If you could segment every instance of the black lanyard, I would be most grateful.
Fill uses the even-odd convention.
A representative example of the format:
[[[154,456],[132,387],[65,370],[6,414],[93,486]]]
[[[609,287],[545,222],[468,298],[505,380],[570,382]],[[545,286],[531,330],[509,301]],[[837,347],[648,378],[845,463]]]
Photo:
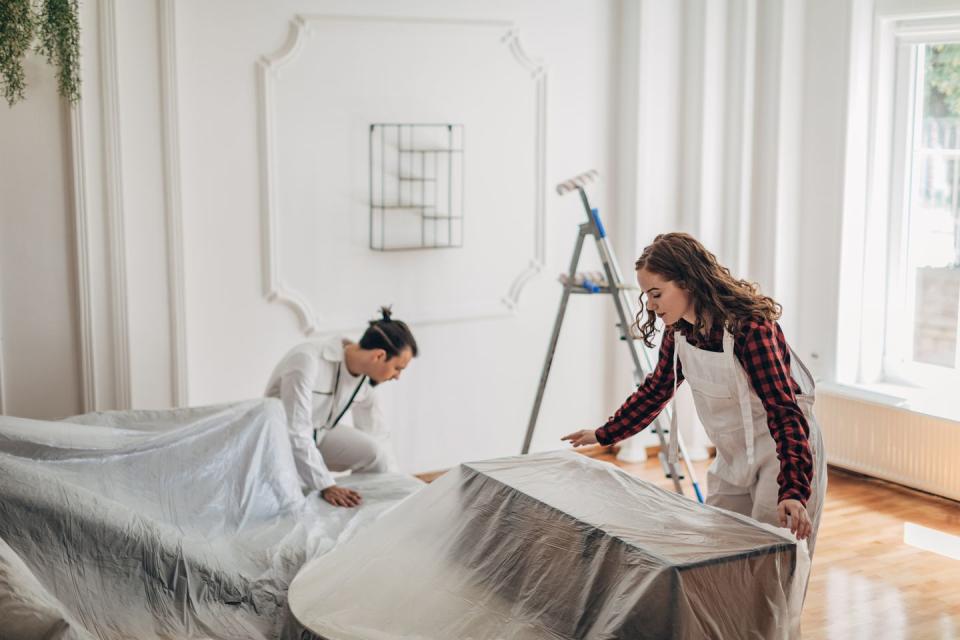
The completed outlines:
[[[351,405],[366,380],[366,376],[363,376],[344,407],[333,423],[327,428],[333,429],[339,422]],[[333,400],[335,401],[335,396]]]
[[[340,421],[352,404],[363,385],[368,378],[364,375],[361,379],[343,408],[334,421],[330,424],[330,419],[336,406],[337,394],[340,378],[341,362],[337,368],[334,387],[332,392],[331,401],[331,407],[326,424],[324,428],[331,430],[338,425]],[[316,441],[318,430],[314,428],[314,441]]]

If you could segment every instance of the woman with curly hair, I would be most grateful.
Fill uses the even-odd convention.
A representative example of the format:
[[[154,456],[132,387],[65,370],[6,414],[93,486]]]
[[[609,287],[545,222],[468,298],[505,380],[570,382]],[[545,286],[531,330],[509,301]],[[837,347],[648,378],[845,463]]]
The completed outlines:
[[[655,370],[603,426],[595,430],[582,430],[563,437],[576,447],[596,443],[609,445],[638,433],[654,420],[684,380],[690,384],[697,412],[718,453],[708,473],[708,504],[731,510],[775,526],[789,527],[798,539],[806,539],[812,557],[826,486],[826,462],[820,431],[813,414],[814,388],[812,377],[788,344],[778,323],[782,308],[773,299],[760,293],[756,284],[734,278],[700,242],[684,232],[658,235],[636,262],[637,280],[646,298],[645,311],[638,313],[637,324],[644,342],[651,347],[658,317],[666,326]],[[676,462],[677,431],[674,411],[669,457]]]

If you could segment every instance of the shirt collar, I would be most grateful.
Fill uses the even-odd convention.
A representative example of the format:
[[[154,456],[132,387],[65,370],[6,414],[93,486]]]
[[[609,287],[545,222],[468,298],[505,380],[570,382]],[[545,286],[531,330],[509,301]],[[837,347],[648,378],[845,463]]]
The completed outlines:
[[[359,381],[363,377],[351,374],[345,363],[344,347],[353,342],[344,336],[335,336],[323,342],[321,349],[321,356],[329,362],[338,364],[341,368],[343,380],[346,384],[351,384]]]
[[[344,346],[351,341],[342,336],[334,336],[324,341],[321,345],[321,355],[326,361],[337,363],[344,361]]]
[[[723,325],[722,321],[715,322],[705,338],[694,330],[694,325],[681,318],[669,328],[673,331],[678,331],[686,338],[691,339],[695,342],[701,342],[711,344],[722,340],[723,336]]]

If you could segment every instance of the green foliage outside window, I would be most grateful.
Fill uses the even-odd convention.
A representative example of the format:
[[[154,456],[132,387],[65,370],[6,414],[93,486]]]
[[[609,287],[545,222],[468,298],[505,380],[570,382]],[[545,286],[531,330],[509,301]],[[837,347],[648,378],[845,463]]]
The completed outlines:
[[[960,44],[942,44],[929,46],[927,50],[925,75],[927,92],[926,100],[927,110],[927,115],[931,117],[960,117]]]
[[[25,97],[25,76],[23,68],[23,59],[31,48],[45,56],[48,62],[56,66],[59,94],[71,102],[76,102],[80,96],[79,40],[80,36],[77,0],[0,0],[0,88],[10,107]]]

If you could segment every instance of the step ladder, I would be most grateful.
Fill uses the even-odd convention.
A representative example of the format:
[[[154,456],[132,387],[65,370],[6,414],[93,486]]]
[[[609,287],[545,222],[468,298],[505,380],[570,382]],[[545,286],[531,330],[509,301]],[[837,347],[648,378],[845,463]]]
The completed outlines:
[[[578,236],[568,272],[560,277],[563,291],[522,449],[523,454],[528,454],[569,298],[573,294],[599,295],[606,294],[612,296],[617,313],[620,338],[628,347],[634,365],[635,381],[638,387],[654,367],[647,349],[641,349],[646,368],[641,363],[641,357],[635,342],[638,338],[631,329],[636,314],[628,292],[637,288],[624,284],[620,270],[597,209],[591,207],[584,187],[598,178],[597,171],[589,171],[559,184],[556,188],[559,195],[578,192],[588,220],[580,225]],[[681,481],[684,477],[675,464],[667,459],[667,437],[670,427],[670,412],[674,410],[672,402],[649,427],[660,440],[660,452],[658,456],[666,477],[672,479],[676,492],[683,494]],[[577,269],[585,240],[589,235],[594,238],[603,267],[603,273],[578,273]],[[684,444],[678,431],[679,450],[698,501],[703,503],[703,497]]]

